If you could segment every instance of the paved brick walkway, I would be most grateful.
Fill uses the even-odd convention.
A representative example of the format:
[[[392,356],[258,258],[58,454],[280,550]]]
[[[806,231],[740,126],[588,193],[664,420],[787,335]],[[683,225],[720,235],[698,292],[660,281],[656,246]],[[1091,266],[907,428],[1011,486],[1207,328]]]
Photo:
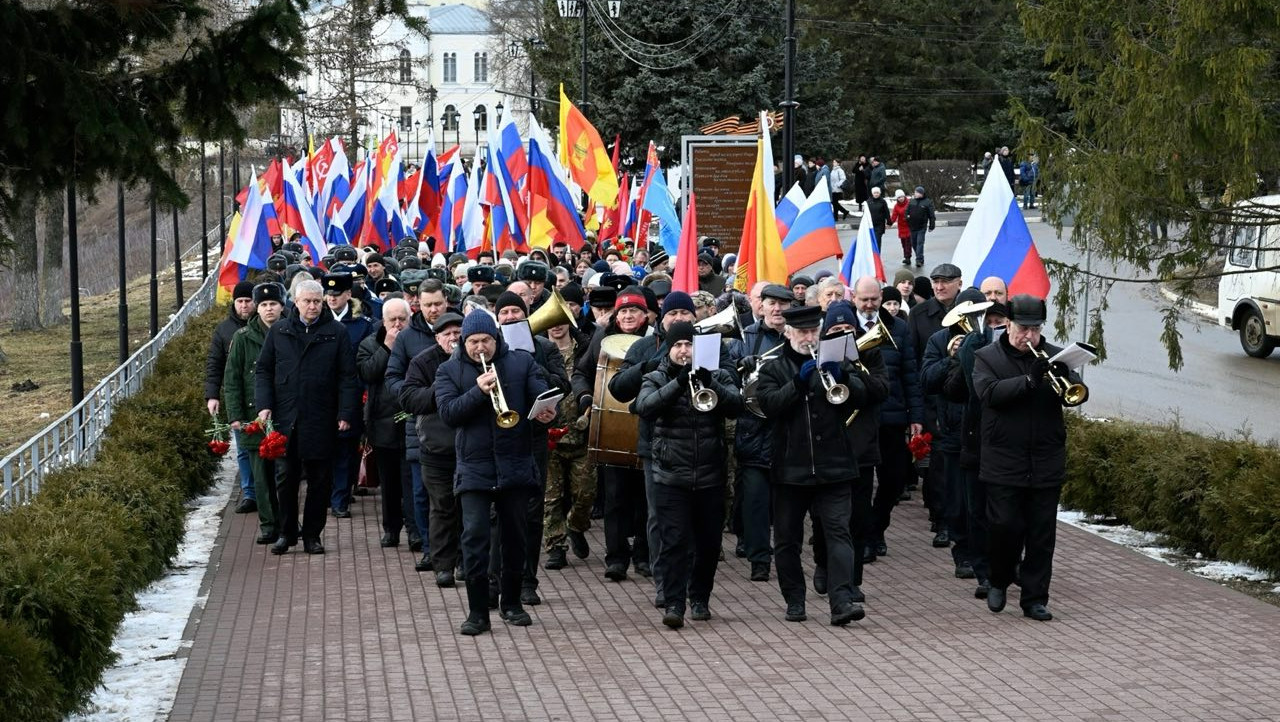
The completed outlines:
[[[810,622],[786,624],[776,583],[750,583],[746,561],[730,557],[720,568],[709,622],[690,622],[678,633],[663,628],[650,602],[652,586],[636,576],[618,585],[603,580],[601,536],[593,531],[593,557],[559,572],[542,572],[543,605],[530,608],[536,624],[513,629],[495,620],[494,633],[471,639],[455,633],[465,613],[464,589],[437,589],[432,575],[414,573],[409,549],[380,549],[377,496],[359,499],[349,520],[330,520],[324,537],[328,555],[274,557],[253,543],[253,518],[227,511],[206,583],[207,605],[195,613],[186,633],[193,642],[171,720],[646,720],[700,719],[1087,720],[1280,720],[1280,609],[1174,569],[1076,529],[1061,525],[1049,624],[1022,619],[1014,598],[1003,615],[992,615],[972,596],[973,582],[952,578],[949,553],[931,548],[920,502],[900,505],[889,537],[890,555],[867,569],[868,618],[841,630],[825,624],[826,601],[810,595]]]

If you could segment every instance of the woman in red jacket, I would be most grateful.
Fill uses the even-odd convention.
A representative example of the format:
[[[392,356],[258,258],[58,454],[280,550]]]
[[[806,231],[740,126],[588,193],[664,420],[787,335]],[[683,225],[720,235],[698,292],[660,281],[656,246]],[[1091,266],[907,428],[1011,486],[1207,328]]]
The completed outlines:
[[[911,232],[906,220],[906,209],[910,200],[901,188],[895,191],[895,202],[891,211],[890,224],[897,226],[898,237],[902,246],[904,255],[903,265],[909,265],[912,253]]]

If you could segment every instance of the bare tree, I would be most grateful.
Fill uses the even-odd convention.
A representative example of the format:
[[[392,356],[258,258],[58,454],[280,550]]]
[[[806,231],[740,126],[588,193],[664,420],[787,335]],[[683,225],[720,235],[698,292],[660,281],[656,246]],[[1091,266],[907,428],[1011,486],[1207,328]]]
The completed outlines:
[[[319,89],[308,94],[307,111],[312,130],[319,134],[342,133],[354,149],[360,144],[361,125],[376,126],[375,110],[386,106],[390,87],[410,88],[424,94],[428,86],[425,73],[401,73],[401,51],[408,50],[408,41],[415,36],[425,39],[428,35],[426,19],[411,17],[404,1],[326,0],[315,4],[307,19],[307,63],[312,74],[319,78]],[[413,67],[426,68],[427,57],[409,59]]]
[[[62,312],[62,300],[67,290],[67,283],[63,276],[63,256],[65,232],[64,216],[65,212],[65,196],[61,197],[50,195],[43,199],[44,227],[40,295],[40,325],[46,328],[60,324],[66,320]]]

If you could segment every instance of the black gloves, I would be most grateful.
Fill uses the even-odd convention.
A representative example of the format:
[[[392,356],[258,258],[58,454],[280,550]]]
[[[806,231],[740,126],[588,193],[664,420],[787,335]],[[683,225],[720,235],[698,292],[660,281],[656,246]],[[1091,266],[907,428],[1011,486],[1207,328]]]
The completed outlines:
[[[1050,366],[1048,359],[1037,357],[1032,363],[1029,369],[1028,374],[1032,387],[1039,387],[1044,381]]]
[[[705,387],[710,388],[713,380],[712,374],[709,369],[701,368],[693,372],[693,374],[698,381]]]
[[[651,373],[659,368],[661,361],[661,355],[650,359],[644,363],[643,370],[645,374]]]

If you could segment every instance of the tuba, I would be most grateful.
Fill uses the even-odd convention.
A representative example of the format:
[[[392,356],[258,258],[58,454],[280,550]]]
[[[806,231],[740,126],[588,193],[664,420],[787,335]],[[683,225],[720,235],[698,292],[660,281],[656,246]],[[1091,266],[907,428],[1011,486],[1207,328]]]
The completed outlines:
[[[694,323],[694,327],[697,334],[718,333],[726,337],[741,337],[741,327],[735,307],[731,304],[723,310],[713,315]]]
[[[490,392],[491,402],[496,414],[496,423],[500,428],[509,429],[517,425],[519,421],[519,414],[508,407],[502,387],[500,379],[496,379],[496,370],[481,353],[480,361],[484,374],[494,370],[496,382],[494,389]]]
[[[550,296],[544,304],[528,318],[531,333],[536,335],[554,327],[567,323],[572,328],[578,328],[572,310],[556,290],[552,290]]]
[[[1084,384],[1071,382],[1066,378],[1058,374],[1051,367],[1045,374],[1052,388],[1059,397],[1064,407],[1077,407],[1088,399],[1089,393],[1088,389]],[[1037,358],[1048,359],[1047,353],[1028,344],[1028,348]]]
[[[981,330],[983,326],[982,319],[985,315],[986,310],[993,305],[989,300],[977,303],[970,301],[965,301],[956,304],[944,317],[941,326],[946,327],[958,326],[966,334],[972,333],[977,330]]]

